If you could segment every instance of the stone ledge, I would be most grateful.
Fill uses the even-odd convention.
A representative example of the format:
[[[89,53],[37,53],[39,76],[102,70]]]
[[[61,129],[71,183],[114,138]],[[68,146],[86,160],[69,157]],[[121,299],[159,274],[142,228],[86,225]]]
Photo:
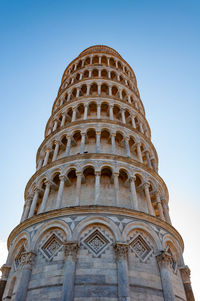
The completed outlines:
[[[27,219],[13,229],[8,238],[7,244],[8,250],[11,243],[14,238],[17,234],[30,226],[35,224],[41,222],[51,219],[70,215],[70,216],[75,214],[78,215],[85,214],[89,214],[90,216],[98,214],[109,214],[126,216],[135,218],[144,221],[151,223],[162,228],[167,231],[174,236],[178,241],[180,245],[183,253],[184,247],[184,243],[182,238],[178,231],[171,225],[154,216],[144,213],[144,212],[132,210],[124,208],[107,206],[99,206],[92,205],[88,206],[84,206],[70,207],[54,210],[47,212],[42,213]]]

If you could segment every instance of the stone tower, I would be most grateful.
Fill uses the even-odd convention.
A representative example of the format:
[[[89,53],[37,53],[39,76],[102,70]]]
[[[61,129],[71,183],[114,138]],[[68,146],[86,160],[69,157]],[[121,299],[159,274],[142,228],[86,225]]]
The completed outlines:
[[[190,271],[182,259],[183,241],[180,235],[171,224],[168,207],[168,193],[166,185],[158,173],[158,157],[151,140],[151,132],[145,116],[145,112],[138,90],[134,72],[124,59],[112,48],[105,46],[93,46],[86,49],[68,65],[62,78],[61,85],[45,130],[45,137],[37,152],[36,161],[37,170],[28,183],[25,190],[25,204],[20,224],[12,231],[8,239],[9,256],[6,263],[2,268],[2,276],[0,284],[2,300],[29,301],[42,300],[61,301],[149,301],[194,300],[190,280]]]

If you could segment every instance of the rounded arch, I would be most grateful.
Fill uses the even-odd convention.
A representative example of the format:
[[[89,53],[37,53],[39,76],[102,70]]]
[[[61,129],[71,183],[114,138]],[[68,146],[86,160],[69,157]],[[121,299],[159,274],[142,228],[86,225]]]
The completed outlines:
[[[58,166],[57,168],[51,171],[50,175],[50,179],[53,180],[57,174],[58,175],[61,174],[61,170]]]
[[[121,241],[121,234],[119,229],[115,223],[111,220],[105,217],[97,216],[91,216],[93,217],[88,217],[80,222],[76,227],[74,230],[73,235],[73,240],[78,241],[81,234],[84,229],[90,225],[97,224],[106,226],[112,233],[116,241]]]
[[[7,261],[7,264],[12,264],[13,261],[16,254],[15,254],[17,249],[18,249],[21,243],[26,244],[27,251],[31,249],[31,245],[30,234],[28,232],[24,231],[18,235],[13,241],[9,248],[9,253]]]
[[[49,231],[52,229],[58,229],[62,230],[65,234],[65,236],[64,240],[71,240],[72,236],[72,235],[71,231],[69,227],[65,222],[60,220],[55,220],[57,221],[50,221],[41,226],[39,230],[38,230],[33,238],[32,242],[33,242],[32,246],[32,250],[35,251],[36,251],[37,246],[40,239],[41,239],[45,232]]]
[[[163,236],[163,249],[169,251],[166,249],[170,248],[170,252],[171,250],[173,255],[175,254],[175,259],[180,266],[183,266],[184,264],[182,253],[183,249],[182,251],[181,247],[176,240],[171,234],[167,233]]]
[[[153,241],[155,242],[155,247],[156,245],[157,251],[163,250],[162,249],[162,245],[160,240],[158,236],[154,230],[148,225],[142,222],[132,222],[128,224],[127,224],[124,229],[122,233],[123,240],[126,241],[127,241],[128,234],[132,231],[136,230],[140,230],[144,232],[149,236],[150,236]]]

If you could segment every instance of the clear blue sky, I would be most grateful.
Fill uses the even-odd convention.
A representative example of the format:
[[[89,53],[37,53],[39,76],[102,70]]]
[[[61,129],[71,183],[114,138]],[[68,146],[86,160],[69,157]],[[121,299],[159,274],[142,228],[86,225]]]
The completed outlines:
[[[183,236],[185,243],[185,262],[191,267],[193,285],[197,301],[200,296],[198,289],[198,278],[200,269],[198,256],[200,244],[199,238],[200,222],[199,182],[200,160],[199,118],[200,106],[199,92],[200,82],[200,1],[166,1],[143,0],[121,1],[93,1],[11,1],[0,1],[0,34],[1,38],[0,55],[1,130],[1,146],[0,150],[1,166],[0,180],[1,188],[0,235],[1,246],[7,238],[10,231],[19,222],[23,205],[23,196],[25,185],[35,170],[35,159],[36,151],[43,139],[45,125],[50,115],[52,105],[58,90],[62,74],[67,64],[84,49],[95,44],[104,44],[112,47],[117,50],[132,67],[137,77],[140,94],[146,110],[146,114],[152,130],[152,140],[158,152],[160,163],[159,171],[168,186],[170,197],[170,211],[173,223]]]

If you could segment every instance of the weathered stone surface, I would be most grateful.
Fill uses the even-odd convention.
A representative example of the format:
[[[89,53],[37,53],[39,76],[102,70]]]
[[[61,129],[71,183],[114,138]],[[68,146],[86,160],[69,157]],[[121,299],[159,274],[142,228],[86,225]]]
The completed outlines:
[[[45,138],[38,150],[36,160],[37,170],[27,184],[25,191],[25,204],[20,224],[13,230],[8,239],[9,253],[6,265],[2,269],[2,279],[0,283],[0,292],[3,296],[2,300],[29,301],[146,301],[170,301],[175,300],[194,301],[188,269],[184,264],[182,256],[183,241],[180,235],[171,225],[168,204],[168,193],[166,185],[158,173],[158,157],[151,140],[151,133],[137,86],[135,75],[131,68],[114,49],[101,45],[96,45],[85,50],[68,66],[64,73],[59,91],[53,106],[52,113],[45,128]]]

